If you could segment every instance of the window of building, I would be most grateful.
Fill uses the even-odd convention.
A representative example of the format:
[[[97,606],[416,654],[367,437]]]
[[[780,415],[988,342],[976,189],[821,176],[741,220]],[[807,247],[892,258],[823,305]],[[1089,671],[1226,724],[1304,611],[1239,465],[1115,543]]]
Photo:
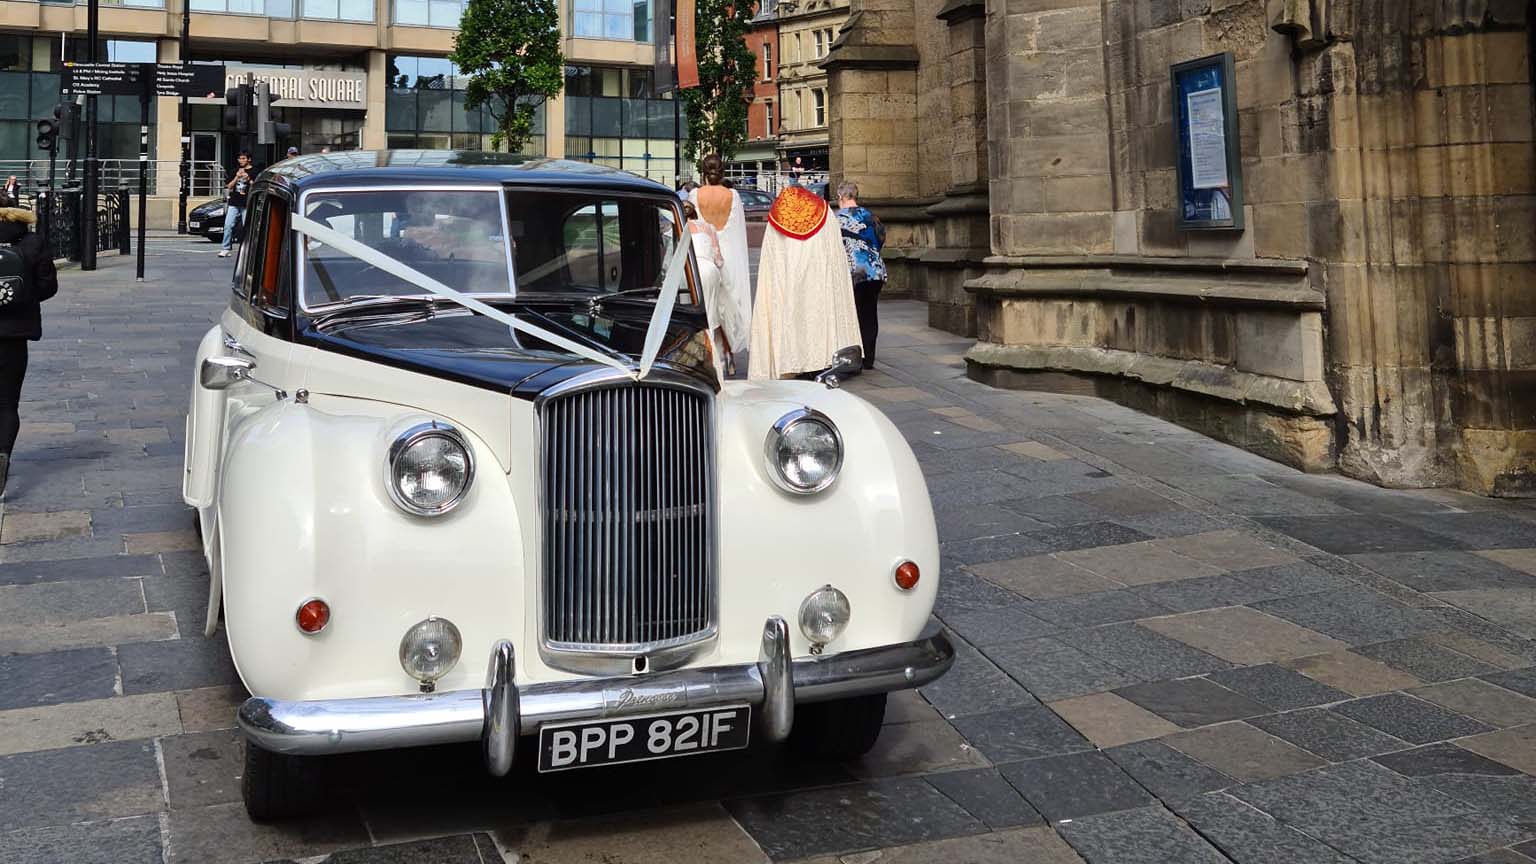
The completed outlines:
[[[572,35],[579,38],[585,38],[645,42],[651,42],[651,0],[572,0]]]
[[[387,144],[390,148],[483,150],[490,149],[490,139],[495,130],[495,120],[487,106],[469,110],[463,92],[470,80],[446,57],[391,55],[388,59],[389,88],[386,93],[385,113]],[[533,136],[520,152],[535,156],[544,154],[545,105],[541,104],[535,109]]]
[[[301,13],[303,18],[310,19],[368,22],[374,21],[374,3],[370,0],[301,0]]]
[[[818,127],[826,125],[826,91],[822,89],[817,89],[813,91],[814,105],[814,125]]]
[[[813,32],[814,44],[814,58],[821,58],[824,54],[824,39],[822,30],[818,29]]]
[[[762,81],[773,81],[773,68],[772,45],[765,42],[762,46]]]
[[[55,106],[62,101],[60,71],[64,60],[83,61],[89,58],[89,42],[82,38],[68,40],[61,51],[60,38],[19,33],[0,33],[0,160],[46,160],[47,153],[36,148],[35,120],[51,116]],[[100,159],[109,160],[103,175],[110,178],[119,165],[111,160],[138,160],[140,105],[136,96],[102,96],[97,99],[97,148]],[[98,42],[98,59],[122,62],[154,62],[156,52],[155,41],[103,40]],[[25,191],[31,191],[46,178],[46,161],[33,163],[27,170],[12,169]],[[83,126],[76,145],[76,155],[84,157]],[[155,122],[158,99],[150,102],[150,124]],[[155,142],[151,135],[151,159]],[[67,156],[70,152],[66,147],[61,154]]]
[[[765,137],[771,137],[775,134],[774,119],[774,105],[772,99],[765,99],[764,102],[766,122],[765,127]]]
[[[679,127],[681,105],[667,94],[657,97],[649,69],[573,66],[566,68],[565,109],[566,157],[625,170],[670,183],[683,166],[679,163],[676,139],[687,136],[686,123]]]
[[[191,0],[191,9],[195,11],[234,14],[263,15],[274,18],[289,19],[294,18],[295,0]]]
[[[393,23],[403,25],[448,28],[458,28],[467,0],[394,0]]]

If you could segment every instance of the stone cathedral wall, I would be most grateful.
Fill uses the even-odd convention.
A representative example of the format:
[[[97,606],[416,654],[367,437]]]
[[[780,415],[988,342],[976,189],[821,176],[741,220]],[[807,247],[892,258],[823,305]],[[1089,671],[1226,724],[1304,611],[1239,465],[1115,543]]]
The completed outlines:
[[[1003,386],[1067,389],[1114,398],[1310,471],[1331,469],[1392,486],[1458,485],[1492,494],[1536,495],[1536,147],[1533,143],[1530,0],[989,0],[985,3],[863,0],[874,16],[854,15],[829,63],[837,115],[839,84],[872,74],[857,64],[884,59],[888,86],[911,88],[894,101],[854,102],[833,137],[833,173],[874,177],[893,232],[893,286],[929,302],[932,324],[979,337],[968,357],[972,376]],[[1193,232],[1178,229],[1171,65],[1221,52],[1234,55],[1245,200],[1243,231]],[[916,134],[902,158],[872,160],[876,145],[904,126]]]

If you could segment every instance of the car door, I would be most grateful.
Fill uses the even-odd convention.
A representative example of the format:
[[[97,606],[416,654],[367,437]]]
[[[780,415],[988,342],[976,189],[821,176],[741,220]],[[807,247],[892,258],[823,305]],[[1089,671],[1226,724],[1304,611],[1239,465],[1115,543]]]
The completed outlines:
[[[204,334],[196,359],[198,370],[209,357],[235,357],[254,363],[249,379],[216,389],[195,382],[187,433],[187,457],[183,489],[185,502],[204,511],[212,507],[219,492],[219,470],[228,441],[245,419],[278,400],[280,390],[296,390],[291,362],[291,245],[286,197],[262,187],[253,192],[249,241],[242,244],[233,277],[231,301],[219,324]],[[212,513],[202,513],[206,532],[211,530]]]

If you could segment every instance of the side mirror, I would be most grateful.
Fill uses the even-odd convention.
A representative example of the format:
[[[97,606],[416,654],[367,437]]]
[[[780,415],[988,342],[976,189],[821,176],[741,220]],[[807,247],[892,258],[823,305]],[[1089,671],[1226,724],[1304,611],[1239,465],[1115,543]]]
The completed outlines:
[[[228,356],[207,357],[201,364],[199,378],[200,385],[206,389],[215,390],[225,389],[236,383],[250,379],[250,374],[255,368],[254,361],[244,358]]]
[[[834,353],[829,368],[817,375],[815,380],[830,389],[837,389],[844,380],[861,370],[862,364],[862,349],[857,346],[851,346],[840,349]]]

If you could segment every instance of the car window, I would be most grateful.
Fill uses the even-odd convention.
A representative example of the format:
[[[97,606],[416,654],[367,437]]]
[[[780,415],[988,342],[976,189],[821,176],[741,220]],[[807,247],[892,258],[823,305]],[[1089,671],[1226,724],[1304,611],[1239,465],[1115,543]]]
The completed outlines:
[[[234,275],[234,293],[244,302],[250,302],[252,288],[252,260],[256,248],[261,245],[257,240],[262,236],[252,223],[262,211],[265,200],[268,196],[267,189],[263,186],[253,194],[241,217],[241,224],[237,227],[232,226],[243,239],[239,248]]]
[[[306,217],[412,268],[460,292],[475,294],[511,294],[499,190],[443,190],[415,188],[308,193],[301,204]],[[315,239],[306,237],[303,246],[302,295],[307,308],[360,296],[425,294],[424,289]]]
[[[614,195],[559,191],[515,190],[508,193],[509,226],[514,245],[516,288],[519,294],[548,293],[602,293],[650,288],[662,285],[680,234],[675,198],[665,197]]]
[[[253,234],[247,236],[260,239],[259,259],[252,264],[255,269],[253,303],[260,307],[276,310],[287,309],[288,299],[285,295],[284,264],[285,243],[288,233],[288,203],[277,194],[267,194],[260,206],[260,212],[259,235]]]

